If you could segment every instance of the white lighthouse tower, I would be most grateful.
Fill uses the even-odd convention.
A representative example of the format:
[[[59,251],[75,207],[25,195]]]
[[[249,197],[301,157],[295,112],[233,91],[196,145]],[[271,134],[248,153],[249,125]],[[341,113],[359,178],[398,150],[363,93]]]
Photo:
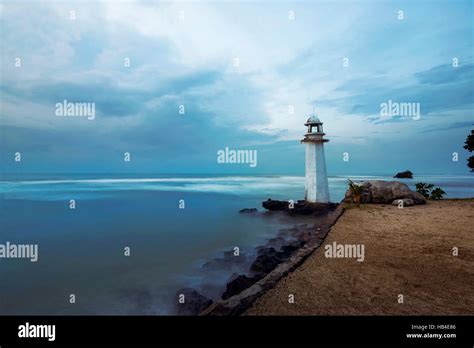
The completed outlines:
[[[306,162],[305,185],[305,200],[308,202],[329,203],[329,194],[327,174],[324,150],[324,143],[330,141],[322,138],[324,135],[322,125],[323,123],[313,114],[304,125],[307,126],[307,132],[301,142],[306,144]]]

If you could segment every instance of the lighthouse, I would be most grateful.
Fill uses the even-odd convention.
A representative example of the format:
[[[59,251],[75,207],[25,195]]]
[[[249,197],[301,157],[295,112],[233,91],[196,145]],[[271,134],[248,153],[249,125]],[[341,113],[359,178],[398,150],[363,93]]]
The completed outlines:
[[[330,141],[323,138],[325,134],[322,127],[323,123],[314,115],[308,119],[304,125],[307,126],[307,132],[301,142],[306,144],[306,161],[305,184],[305,200],[308,202],[329,203],[329,192],[324,150],[324,143]]]

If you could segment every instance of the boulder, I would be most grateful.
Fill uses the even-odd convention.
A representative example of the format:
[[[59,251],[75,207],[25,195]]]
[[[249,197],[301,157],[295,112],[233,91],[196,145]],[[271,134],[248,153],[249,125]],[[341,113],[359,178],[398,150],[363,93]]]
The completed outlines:
[[[185,303],[177,303],[178,307],[178,315],[197,315],[212,304],[213,301],[202,295],[194,289],[190,288],[183,288],[178,290],[176,294],[176,298],[180,298],[180,295],[184,295]]]
[[[284,211],[289,209],[289,204],[291,204],[287,201],[273,200],[270,198],[268,198],[267,201],[262,202],[262,204],[263,208],[264,208],[271,211]]]
[[[250,267],[250,271],[258,275],[266,274],[270,272],[278,266],[282,262],[291,257],[294,252],[295,252],[308,242],[301,240],[294,240],[282,246],[278,252],[272,247],[268,247],[258,250],[258,255],[255,260]]]
[[[397,206],[399,205],[400,201],[403,201],[403,207],[408,206],[413,206],[415,204],[413,200],[409,198],[406,198],[402,199],[395,199],[392,203],[392,205]]]
[[[365,181],[361,184],[363,188],[361,196],[361,203],[364,204],[370,203],[381,204],[391,204],[394,200],[403,199],[409,199],[413,200],[415,204],[425,204],[426,200],[422,195],[417,192],[413,191],[405,184],[398,181],[390,181],[374,180],[372,181]],[[351,191],[347,189],[345,196],[344,202],[351,202]]]
[[[411,171],[407,170],[406,171],[397,173],[394,177],[395,178],[411,178],[409,179],[413,178],[413,173]]]
[[[268,248],[261,249],[255,260],[250,267],[250,271],[259,274],[266,274],[272,271],[281,261],[278,256],[276,250],[272,247]]]
[[[277,256],[280,260],[284,260],[290,257],[293,253],[306,244],[306,242],[304,241],[295,241],[293,242],[292,242],[287,245],[283,246],[277,254]]]
[[[245,208],[240,210],[239,209],[239,213],[257,213],[257,208]]]
[[[227,283],[225,292],[223,293],[222,298],[224,300],[229,298],[237,294],[251,286],[258,281],[258,280],[262,278],[258,276],[250,277],[247,276],[242,274],[243,275],[239,275],[234,279]]]

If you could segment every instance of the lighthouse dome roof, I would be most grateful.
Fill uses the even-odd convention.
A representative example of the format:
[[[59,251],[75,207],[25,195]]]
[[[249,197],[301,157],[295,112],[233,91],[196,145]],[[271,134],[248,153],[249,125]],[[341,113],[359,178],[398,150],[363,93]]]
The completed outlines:
[[[317,123],[321,124],[322,123],[317,116],[313,115],[307,119],[307,123]]]

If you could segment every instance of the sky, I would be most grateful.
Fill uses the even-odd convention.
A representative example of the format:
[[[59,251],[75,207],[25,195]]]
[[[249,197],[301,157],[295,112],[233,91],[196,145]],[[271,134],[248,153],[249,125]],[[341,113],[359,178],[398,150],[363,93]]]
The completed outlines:
[[[473,1],[414,1],[291,1],[196,1],[192,2],[116,1],[50,2],[0,1],[0,170],[5,173],[153,173],[304,174],[304,146],[300,142],[306,130],[304,122],[314,111],[324,124],[326,160],[329,174],[390,174],[407,169],[420,174],[469,174],[465,159],[470,155],[462,146],[474,123]],[[258,165],[217,163],[217,152],[226,148],[238,150],[257,150]],[[65,101],[76,103],[95,103],[95,118],[56,116],[56,104]],[[420,107],[419,118],[412,115],[381,115],[381,103],[414,103]],[[130,161],[124,161],[124,152],[130,153]],[[15,153],[21,153],[21,161],[15,161]]]

